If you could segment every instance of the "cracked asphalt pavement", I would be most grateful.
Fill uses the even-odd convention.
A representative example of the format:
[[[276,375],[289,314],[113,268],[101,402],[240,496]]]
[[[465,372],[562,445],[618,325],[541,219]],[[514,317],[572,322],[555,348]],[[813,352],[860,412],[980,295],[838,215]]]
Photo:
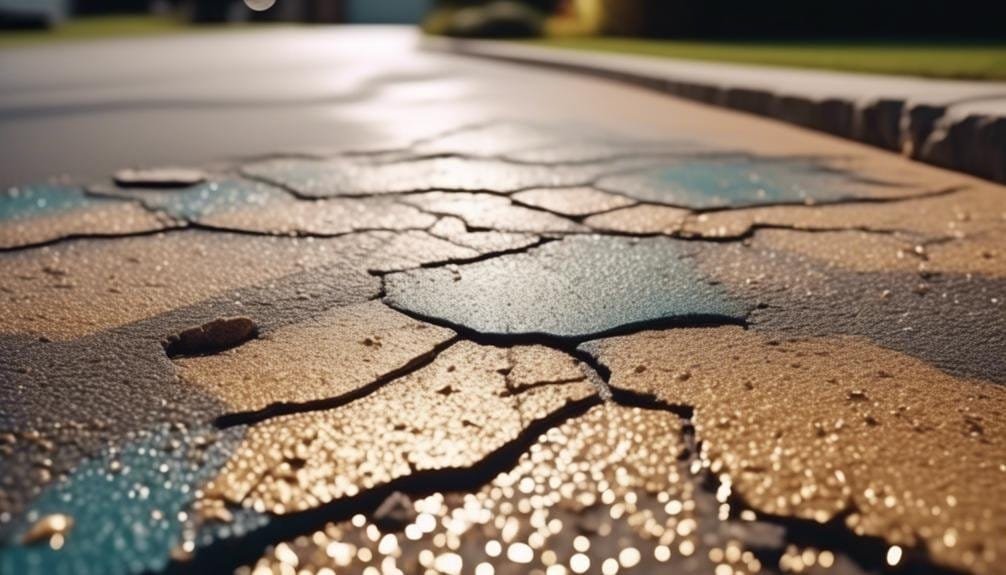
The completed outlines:
[[[140,41],[131,44],[142,57],[165,56],[159,76],[140,66],[120,73],[147,79],[156,88],[98,89],[111,72],[78,70],[62,79],[80,93],[63,101],[51,77],[0,98],[0,124],[6,125],[0,240],[0,573],[476,573],[959,573],[1006,573],[1006,188],[830,137],[601,80],[417,51],[408,30],[299,30]],[[48,132],[86,139],[107,128],[106,138],[84,152],[62,140],[43,152],[38,143]],[[208,54],[193,70],[180,65],[192,52]]]

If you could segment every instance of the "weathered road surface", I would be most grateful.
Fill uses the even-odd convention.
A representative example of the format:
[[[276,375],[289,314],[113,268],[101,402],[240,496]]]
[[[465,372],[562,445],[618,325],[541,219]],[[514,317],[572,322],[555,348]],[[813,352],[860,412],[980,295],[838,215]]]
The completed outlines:
[[[1002,573],[1006,550],[1006,189],[826,136],[591,79],[415,52],[409,31],[310,29],[111,42],[4,54],[0,117],[4,192],[0,216],[0,573],[311,572],[415,573],[828,572]],[[189,166],[172,172],[116,169],[170,164]]]

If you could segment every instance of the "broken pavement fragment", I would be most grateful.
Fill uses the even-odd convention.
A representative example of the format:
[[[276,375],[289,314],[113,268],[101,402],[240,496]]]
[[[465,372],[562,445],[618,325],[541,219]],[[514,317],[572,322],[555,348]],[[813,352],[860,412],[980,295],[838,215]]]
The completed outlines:
[[[972,188],[933,194],[900,201],[863,204],[809,206],[779,206],[719,211],[696,215],[685,222],[682,232],[688,235],[715,238],[741,237],[758,228],[788,228],[818,232],[817,239],[798,240],[800,234],[765,230],[759,232],[759,240],[771,236],[797,251],[829,260],[835,264],[861,270],[882,271],[915,266],[924,271],[984,275],[998,277],[1006,276],[1006,199],[1002,191],[980,184]],[[846,257],[829,257],[842,247],[843,242],[823,241],[832,232],[831,238],[838,239],[843,230],[873,232],[878,241],[886,238],[890,246],[885,258],[872,258],[872,263],[856,255],[859,246],[845,245]],[[897,255],[901,249],[912,253]]]
[[[757,511],[824,522],[849,511],[846,523],[855,534],[876,536],[911,549],[926,549],[935,562],[980,574],[996,572],[1006,554],[1006,425],[1006,389],[986,382],[952,377],[917,359],[851,337],[793,338],[729,326],[647,332],[582,345],[612,372],[610,382],[617,398],[621,390],[693,408],[697,435],[714,472],[729,474],[734,492]]]
[[[516,253],[464,265],[421,269],[385,276],[386,302],[408,313],[491,336],[550,336],[575,340],[649,325],[700,322],[743,323],[747,307],[729,298],[720,286],[713,285],[697,272],[690,260],[692,250],[688,243],[664,238],[630,239],[595,236],[574,236]]]
[[[985,184],[966,188],[949,187],[911,197],[890,201],[804,206],[765,206],[716,211],[698,215],[688,221],[686,229],[689,233],[706,237],[735,237],[745,235],[752,226],[769,226],[811,230],[826,229],[858,229],[880,232],[898,232],[932,238],[968,236],[1002,228],[1006,220],[1006,199],[1001,191]]]
[[[522,191],[510,196],[517,202],[568,217],[581,217],[634,205],[635,201],[622,196],[600,191],[590,187],[573,187],[569,188],[541,188]]]
[[[716,518],[716,506],[696,500],[702,493],[698,478],[691,476],[677,460],[686,449],[681,418],[670,412],[605,404],[543,432],[510,467],[502,470],[473,492],[458,492],[445,485],[437,492],[407,503],[412,516],[403,528],[388,529],[376,516],[331,523],[315,532],[279,543],[253,565],[236,571],[241,574],[281,571],[293,563],[307,572],[328,568],[347,573],[365,572],[366,566],[381,565],[385,572],[520,575],[531,573],[722,573],[718,565],[731,567],[731,572],[758,573],[761,562],[724,527],[729,523]]]
[[[608,232],[637,235],[656,235],[660,234],[671,236],[678,235],[691,212],[683,209],[665,206],[643,205],[636,205],[588,217],[584,222],[589,227],[601,233]]]
[[[428,213],[458,218],[464,221],[469,228],[508,233],[569,233],[586,231],[585,227],[573,221],[545,211],[531,209],[514,204],[507,198],[492,194],[452,192],[433,192],[407,196],[402,201]]]
[[[494,252],[511,251],[526,248],[540,241],[539,236],[522,233],[508,233],[492,231],[469,231],[464,221],[456,217],[447,216],[441,218],[427,231],[431,235],[474,250],[481,254],[486,254]]]
[[[174,225],[169,219],[146,210],[134,202],[92,197],[87,195],[79,188],[50,185],[37,185],[23,187],[7,188],[0,196],[0,249],[8,250],[41,244],[77,236],[127,236],[131,234],[154,232]]]
[[[276,404],[294,405],[328,400],[360,392],[426,358],[454,337],[453,331],[416,321],[376,301],[334,308],[304,321],[279,328],[234,350],[211,356],[175,359],[182,380],[225,402],[233,410],[244,412],[260,411]]]
[[[641,201],[699,210],[727,208],[787,203],[798,204],[834,202],[859,198],[888,197],[904,193],[903,189],[892,184],[862,180],[852,174],[809,161],[742,157],[679,160],[662,167],[652,167],[605,177],[596,184],[599,189],[612,191]]]
[[[507,394],[516,395],[533,386],[561,384],[583,380],[584,374],[583,367],[579,360],[570,355],[557,353],[554,349],[542,346],[517,346],[508,349],[508,359],[512,367],[505,373],[508,390]]]
[[[113,181],[118,185],[124,187],[165,188],[182,188],[192,186],[204,182],[208,176],[204,171],[191,168],[164,167],[156,168],[123,169],[116,172],[113,177]]]
[[[205,505],[231,503],[278,515],[310,509],[414,474],[463,469],[473,466],[519,438],[535,422],[540,422],[575,406],[597,401],[595,387],[585,379],[564,384],[532,387],[517,395],[508,395],[504,372],[514,369],[506,349],[461,342],[440,353],[433,363],[387,384],[371,394],[335,409],[277,417],[250,427],[244,442],[216,479],[205,490]]]
[[[369,272],[378,274],[417,268],[425,265],[447,264],[454,261],[462,261],[488,255],[496,251],[493,246],[476,246],[470,247],[464,242],[440,238],[424,231],[407,231],[398,233],[386,232],[377,232],[373,234],[375,238],[380,238],[384,241],[370,254],[367,268]]]
[[[276,187],[256,182],[231,179],[204,184],[180,190],[124,189],[101,187],[91,187],[92,193],[104,196],[127,197],[142,203],[150,209],[162,211],[179,220],[219,229],[275,234],[334,236],[358,231],[424,229],[434,224],[437,218],[389,198],[373,198],[351,199],[344,198],[309,200],[298,199]]]

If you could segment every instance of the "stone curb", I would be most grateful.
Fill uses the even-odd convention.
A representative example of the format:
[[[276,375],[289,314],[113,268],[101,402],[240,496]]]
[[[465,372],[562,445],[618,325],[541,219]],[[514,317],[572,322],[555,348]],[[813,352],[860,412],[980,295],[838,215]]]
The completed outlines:
[[[742,65],[690,62],[628,55],[591,53],[497,41],[426,37],[420,43],[425,49],[568,70],[629,83],[692,100],[764,116],[891,150],[919,161],[1006,183],[1006,82],[967,82]]]

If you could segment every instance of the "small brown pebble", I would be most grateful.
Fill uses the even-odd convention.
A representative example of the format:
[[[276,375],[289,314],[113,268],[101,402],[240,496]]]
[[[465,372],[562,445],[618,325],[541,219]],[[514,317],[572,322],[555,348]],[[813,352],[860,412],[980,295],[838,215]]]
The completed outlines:
[[[374,337],[366,337],[361,343],[365,346],[370,347],[374,347],[378,348],[382,347],[382,342],[380,341],[380,337],[376,336]]]
[[[176,335],[170,336],[164,343],[165,349],[169,356],[187,355],[198,355],[212,353],[236,346],[254,337],[257,333],[257,327],[254,321],[245,317],[236,317],[232,318],[220,318],[200,326],[187,329]]]
[[[855,401],[863,401],[867,400],[867,396],[865,392],[861,390],[853,390],[848,393],[848,399]]]

